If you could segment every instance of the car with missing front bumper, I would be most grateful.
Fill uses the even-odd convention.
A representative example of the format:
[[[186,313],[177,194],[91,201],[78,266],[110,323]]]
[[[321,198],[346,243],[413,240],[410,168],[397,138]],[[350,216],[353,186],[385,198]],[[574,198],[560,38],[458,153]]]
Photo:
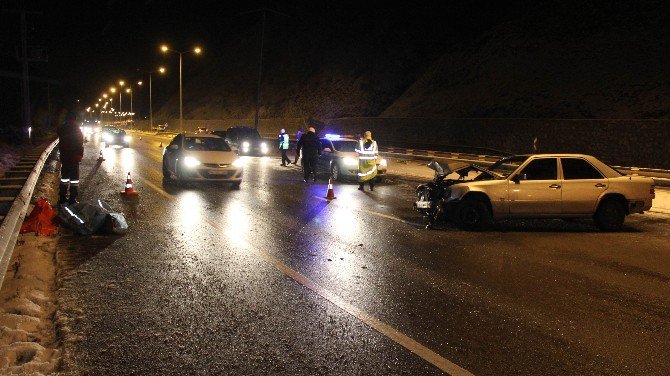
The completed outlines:
[[[466,229],[480,229],[494,219],[527,218],[592,218],[600,229],[608,231],[621,229],[626,215],[645,212],[650,209],[655,196],[653,179],[645,177],[623,175],[593,156],[578,154],[538,154],[509,156],[500,160],[486,169],[474,165],[444,171],[438,164],[431,164],[436,171],[436,178],[433,182],[420,185],[417,189],[417,200],[413,206],[425,216],[439,217],[452,220]]]
[[[183,133],[174,137],[170,143],[164,148],[162,167],[164,179],[175,179],[181,181],[213,181],[230,183],[236,188],[241,184],[243,171],[243,162],[230,147],[223,138],[212,134]]]
[[[359,141],[353,137],[334,134],[327,134],[320,139],[322,153],[317,163],[317,174],[329,174],[334,180],[357,179],[359,170],[359,163],[358,154],[356,150],[359,146]],[[381,181],[387,173],[388,167],[388,163],[386,159],[379,157],[377,161],[377,181]]]

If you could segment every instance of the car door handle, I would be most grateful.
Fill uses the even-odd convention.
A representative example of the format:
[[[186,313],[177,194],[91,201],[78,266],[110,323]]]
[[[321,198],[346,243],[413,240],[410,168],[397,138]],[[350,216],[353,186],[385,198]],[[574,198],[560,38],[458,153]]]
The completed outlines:
[[[548,187],[552,189],[557,189],[561,188],[561,185],[555,184],[553,184]]]
[[[595,183],[595,187],[600,188],[602,188],[606,187],[606,184],[601,183],[597,183],[596,185]]]

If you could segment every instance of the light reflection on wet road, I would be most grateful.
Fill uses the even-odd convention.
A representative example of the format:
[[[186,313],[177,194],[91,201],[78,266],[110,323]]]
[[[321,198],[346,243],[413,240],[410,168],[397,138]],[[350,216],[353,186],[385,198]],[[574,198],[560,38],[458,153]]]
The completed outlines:
[[[631,217],[624,233],[598,233],[590,223],[553,221],[506,221],[487,233],[468,233],[449,226],[440,231],[424,231],[411,207],[414,184],[393,179],[370,193],[360,193],[353,184],[336,184],[337,201],[325,202],[326,182],[304,184],[297,168],[283,168],[275,158],[247,158],[244,180],[240,191],[213,184],[164,184],[160,171],[161,150],[152,138],[134,141],[131,149],[105,149],[105,162],[95,170],[99,146],[89,142],[82,170],[84,198],[101,198],[128,215],[131,231],[127,236],[83,247],[75,236],[61,239],[65,262],[61,292],[65,316],[71,318],[72,339],[66,338],[66,367],[86,373],[379,374],[433,374],[441,371],[295,281],[267,262],[272,258],[343,300],[382,321],[447,359],[476,374],[636,373],[665,374],[670,368],[662,359],[670,352],[670,262],[667,256],[670,231],[667,219],[647,216]],[[129,170],[141,195],[138,203],[125,203],[118,193]]]

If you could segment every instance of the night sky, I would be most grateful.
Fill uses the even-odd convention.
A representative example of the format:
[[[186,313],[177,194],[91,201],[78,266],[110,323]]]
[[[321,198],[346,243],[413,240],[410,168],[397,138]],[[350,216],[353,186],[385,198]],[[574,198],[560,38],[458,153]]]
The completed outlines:
[[[245,54],[247,66],[255,65],[260,33],[261,13],[245,13],[265,7],[286,15],[268,14],[266,34],[267,52],[270,59],[274,48],[292,45],[323,44],[324,51],[333,54],[331,46],[354,44],[360,36],[375,36],[384,49],[417,55],[414,59],[433,58],[457,44],[478,46],[475,42],[495,26],[533,14],[531,8],[552,9],[549,2],[523,1],[429,1],[396,3],[387,1],[358,2],[336,1],[284,1],[207,2],[154,0],[136,1],[0,1],[0,9],[26,9],[42,13],[28,16],[29,45],[46,46],[49,56],[49,63],[31,63],[30,70],[33,77],[52,80],[51,101],[68,108],[76,97],[90,103],[112,84],[122,78],[127,80],[146,79],[138,70],[156,69],[160,64],[168,67],[170,76],[161,82],[162,103],[177,91],[177,55],[162,55],[158,47],[166,42],[174,49],[187,50],[198,44],[204,49],[203,63],[229,64]],[[4,110],[0,111],[3,123],[14,122],[20,115],[20,80],[10,77],[21,73],[21,66],[16,59],[16,50],[20,45],[20,31],[18,14],[0,13],[0,100]],[[568,0],[554,3],[566,12],[566,20],[577,15],[595,28],[613,13],[626,15],[634,5],[626,1],[587,1]],[[33,107],[44,106],[47,90],[45,85],[34,82],[31,86]],[[245,40],[244,50],[230,50],[231,42]],[[185,79],[198,68],[189,63]],[[645,1],[646,6],[652,7],[663,2]],[[308,60],[312,57],[295,55],[295,59]],[[537,31],[528,29],[529,36]]]
[[[0,2],[2,9],[30,9],[43,14],[28,16],[30,44],[47,46],[49,53],[49,63],[31,65],[31,71],[60,81],[76,90],[80,96],[103,90],[100,81],[112,81],[117,77],[130,75],[138,69],[154,67],[169,60],[160,54],[158,47],[161,43],[168,43],[176,49],[186,49],[195,44],[202,45],[209,57],[222,53],[217,49],[224,41],[250,29],[259,30],[260,14],[243,13],[264,7],[281,12],[289,16],[268,15],[269,33],[273,25],[280,25],[283,29],[304,32],[306,25],[316,34],[332,28],[342,29],[344,33],[366,33],[374,30],[374,25],[389,17],[426,17],[430,19],[423,26],[436,29],[437,34],[449,30],[466,37],[489,25],[509,4],[493,8],[487,2],[469,2],[467,6],[458,2],[422,2],[420,6],[407,4],[391,5],[387,2],[367,2],[363,5],[359,3],[296,1],[289,2],[253,1],[240,2],[146,1],[96,1]],[[14,57],[14,50],[20,44],[18,15],[4,13],[2,17],[2,65],[5,69],[21,71]],[[408,27],[416,27],[408,22]]]

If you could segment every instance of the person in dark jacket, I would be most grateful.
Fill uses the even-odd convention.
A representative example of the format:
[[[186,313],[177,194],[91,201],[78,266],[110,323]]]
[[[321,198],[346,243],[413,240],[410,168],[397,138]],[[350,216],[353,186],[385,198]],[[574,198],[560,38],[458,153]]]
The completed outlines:
[[[316,181],[316,167],[318,159],[322,151],[320,142],[313,127],[310,127],[307,133],[302,135],[297,144],[296,152],[299,156],[302,150],[302,162],[304,174],[304,182],[308,182],[309,177],[313,174],[313,181]]]
[[[83,147],[83,135],[77,122],[76,115],[72,112],[68,112],[65,117],[65,122],[58,128],[57,132],[59,139],[59,146],[61,165],[61,176],[59,194],[59,205],[68,203],[72,204],[77,202],[79,179],[79,164],[83,157],[84,148]]]

